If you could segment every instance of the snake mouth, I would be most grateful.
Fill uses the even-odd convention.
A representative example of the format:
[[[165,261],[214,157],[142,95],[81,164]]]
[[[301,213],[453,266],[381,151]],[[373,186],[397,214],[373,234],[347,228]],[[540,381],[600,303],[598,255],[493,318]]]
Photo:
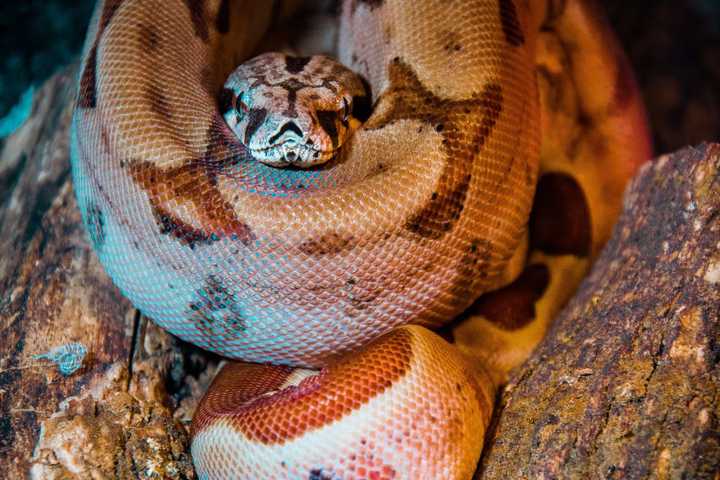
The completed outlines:
[[[299,144],[295,142],[287,141],[281,144],[255,149],[250,149],[250,153],[254,158],[262,163],[276,167],[291,166],[303,168],[307,168],[312,167],[330,160],[338,153],[338,149],[324,150],[320,150],[312,147],[306,144]]]

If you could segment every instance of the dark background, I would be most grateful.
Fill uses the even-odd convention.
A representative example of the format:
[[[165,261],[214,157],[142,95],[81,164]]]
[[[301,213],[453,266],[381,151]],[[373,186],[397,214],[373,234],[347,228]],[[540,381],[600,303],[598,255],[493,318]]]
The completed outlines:
[[[38,85],[49,76],[78,57],[84,39],[88,21],[94,4],[94,0],[0,0],[0,118],[10,109],[24,91],[32,84]]]
[[[669,152],[687,144],[720,139],[720,0],[604,0],[606,10],[635,68],[648,109],[657,153]],[[59,68],[75,60],[81,48],[94,0],[0,0],[0,117],[4,116],[31,84],[37,85]]]

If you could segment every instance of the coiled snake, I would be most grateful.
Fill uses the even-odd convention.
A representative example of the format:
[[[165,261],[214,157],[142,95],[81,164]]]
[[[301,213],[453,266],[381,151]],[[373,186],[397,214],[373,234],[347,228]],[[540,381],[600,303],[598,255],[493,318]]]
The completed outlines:
[[[611,232],[626,180],[650,154],[644,114],[629,67],[598,9],[591,1],[509,0],[350,0],[343,2],[337,44],[338,58],[347,68],[324,57],[299,57],[271,54],[248,60],[263,49],[265,32],[282,24],[298,3],[216,0],[104,0],[97,6],[85,47],[73,124],[72,167],[78,202],[95,252],[118,287],[142,312],[179,337],[220,354],[252,363],[231,363],[222,370],[197,410],[192,429],[194,462],[201,478],[428,479],[470,478],[480,455],[497,385],[532,350]],[[463,321],[443,330],[454,346],[427,328],[439,328],[462,314]]]

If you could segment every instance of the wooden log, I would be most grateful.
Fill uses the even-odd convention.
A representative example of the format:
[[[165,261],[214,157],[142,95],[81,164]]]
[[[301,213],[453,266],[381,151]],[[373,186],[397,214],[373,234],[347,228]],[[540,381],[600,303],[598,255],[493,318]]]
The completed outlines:
[[[706,144],[661,157],[643,168],[626,193],[624,211],[612,237],[590,274],[526,365],[519,370],[501,398],[498,415],[476,478],[487,479],[527,478],[720,479],[720,144]]]

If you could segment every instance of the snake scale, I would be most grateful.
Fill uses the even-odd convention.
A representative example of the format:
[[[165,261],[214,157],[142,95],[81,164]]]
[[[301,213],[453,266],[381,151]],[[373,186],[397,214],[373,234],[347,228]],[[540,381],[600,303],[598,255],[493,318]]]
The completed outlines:
[[[180,338],[233,359],[218,375],[197,410],[192,427],[192,456],[200,478],[407,479],[470,479],[480,455],[497,388],[543,336],[550,320],[570,295],[611,232],[626,181],[651,153],[643,110],[629,65],[596,4],[585,0],[348,0],[341,3],[336,44],[338,60],[264,52],[268,32],[283,26],[301,2],[222,0],[103,0],[97,5],[85,46],[72,131],[72,170],[78,203],[94,250],[113,281],[140,311]]]

